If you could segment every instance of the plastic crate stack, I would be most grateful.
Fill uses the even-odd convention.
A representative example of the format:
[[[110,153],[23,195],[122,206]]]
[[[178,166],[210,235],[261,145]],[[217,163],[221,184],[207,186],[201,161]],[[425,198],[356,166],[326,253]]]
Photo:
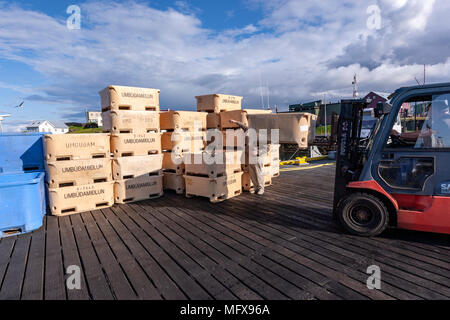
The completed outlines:
[[[46,178],[50,210],[53,215],[62,216],[109,207],[114,204],[111,162],[110,141],[108,134],[66,134],[64,135],[46,135],[44,139],[47,177]]]
[[[242,166],[243,150],[219,150],[210,153],[206,151],[194,153],[185,154],[184,159],[186,175],[185,173],[186,193],[187,197],[199,196],[209,198],[212,203],[220,202],[240,195],[242,194]]]
[[[159,198],[163,195],[162,156],[159,110],[159,96],[160,90],[143,88],[116,86],[110,86],[100,92],[102,109],[103,131],[111,133],[111,149],[114,157],[112,167],[114,182],[114,202],[120,204],[129,203],[149,199]]]
[[[233,131],[240,130],[237,125],[230,122],[230,120],[239,121],[247,126],[249,125],[247,115],[254,114],[272,114],[271,110],[255,109],[246,109],[242,110],[224,111],[220,113],[220,122],[222,131],[225,132],[229,141],[237,143],[228,138],[236,132]],[[272,166],[271,149],[270,144],[267,144],[265,150],[263,146],[260,146],[261,157],[262,157],[264,181],[266,187],[272,185],[272,176],[273,178]],[[245,191],[255,191],[248,172],[249,154],[248,146],[245,144],[245,161],[242,166],[243,170],[242,187]],[[225,143],[228,147],[229,142]],[[243,133],[239,133],[238,137]],[[248,142],[246,138],[244,142]],[[268,133],[270,135],[269,130]]]
[[[197,101],[197,111],[206,115],[206,126],[209,131],[215,130],[211,135],[210,131],[207,144],[214,142],[216,146],[214,154],[206,153],[192,153],[184,155],[185,171],[186,195],[189,197],[196,196],[207,197],[212,202],[219,202],[242,194],[242,167],[243,151],[245,135],[242,129],[232,130],[230,139],[226,140],[226,133],[222,131],[220,118],[221,112],[231,110],[241,110],[242,97],[216,94],[202,96],[196,97]]]
[[[184,176],[185,168],[183,160],[186,153],[199,152],[204,151],[205,144],[207,121],[207,113],[184,111],[168,111],[166,112],[161,112],[160,116],[162,135],[163,163],[164,177],[164,188],[167,190],[174,190],[178,194],[184,194],[186,189]]]
[[[0,150],[4,150],[0,154],[0,238],[30,232],[40,228],[43,224],[43,220],[46,210],[45,185],[45,173],[43,149],[42,134],[0,134]]]

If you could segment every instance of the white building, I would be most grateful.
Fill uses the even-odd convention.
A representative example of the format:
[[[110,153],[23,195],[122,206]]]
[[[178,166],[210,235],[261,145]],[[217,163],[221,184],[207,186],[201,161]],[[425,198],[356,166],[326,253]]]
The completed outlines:
[[[103,125],[102,120],[102,116],[101,112],[98,112],[86,111],[86,123],[95,123],[100,127],[104,126]]]
[[[26,127],[26,132],[46,132],[54,134],[65,134],[69,132],[69,127],[60,121],[36,120]]]

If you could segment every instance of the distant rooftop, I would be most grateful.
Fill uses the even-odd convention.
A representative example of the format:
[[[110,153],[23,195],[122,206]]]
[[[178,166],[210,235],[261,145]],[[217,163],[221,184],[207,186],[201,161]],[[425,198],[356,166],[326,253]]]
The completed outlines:
[[[30,125],[27,126],[30,127],[37,127],[41,125],[43,123],[47,121],[55,127],[55,128],[64,129],[68,128],[66,124],[62,121],[56,120],[33,120]]]

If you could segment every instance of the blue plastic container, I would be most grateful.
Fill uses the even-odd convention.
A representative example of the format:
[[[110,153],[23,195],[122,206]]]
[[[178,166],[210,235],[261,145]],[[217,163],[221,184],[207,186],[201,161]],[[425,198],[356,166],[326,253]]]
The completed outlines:
[[[0,134],[0,174],[31,172],[45,172],[45,167],[43,145],[43,137],[44,133],[30,133],[18,134],[11,133],[9,134]]]
[[[0,237],[30,232],[40,228],[43,223],[43,218],[46,212],[45,189],[45,173],[40,172],[34,173],[8,174],[0,175]]]

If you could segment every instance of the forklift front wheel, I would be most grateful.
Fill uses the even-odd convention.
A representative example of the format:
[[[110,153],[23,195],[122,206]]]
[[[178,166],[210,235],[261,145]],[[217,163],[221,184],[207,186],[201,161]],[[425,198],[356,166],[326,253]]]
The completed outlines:
[[[389,223],[389,213],[384,203],[378,198],[370,194],[362,193],[352,193],[342,200],[338,208],[339,217],[342,224],[347,231],[355,235],[369,237],[376,236],[382,233],[387,227]]]

